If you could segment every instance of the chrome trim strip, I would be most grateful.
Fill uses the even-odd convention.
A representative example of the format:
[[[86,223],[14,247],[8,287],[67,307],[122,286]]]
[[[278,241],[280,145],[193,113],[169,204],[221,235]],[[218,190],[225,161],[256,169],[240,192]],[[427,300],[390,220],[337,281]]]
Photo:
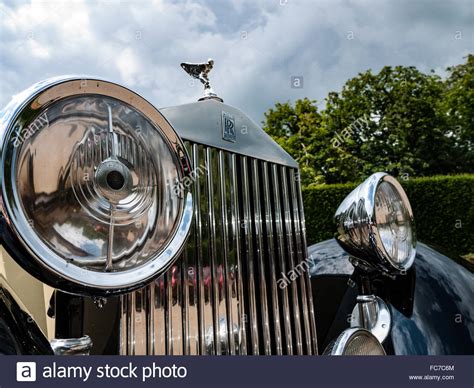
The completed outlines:
[[[285,258],[285,254],[283,225],[282,212],[280,200],[281,196],[280,186],[280,182],[277,165],[272,165],[272,176],[274,196],[273,197],[276,232],[275,236],[277,243],[277,255],[279,259],[279,270],[281,271],[280,276],[286,275],[287,267]],[[282,301],[282,309],[284,316],[283,321],[284,325],[286,348],[286,354],[291,355],[293,354],[293,340],[291,318],[290,316],[291,312],[289,302],[289,297],[288,288],[284,287],[283,289],[280,289]]]
[[[243,229],[245,246],[244,247],[245,256],[247,260],[247,282],[249,294],[248,295],[249,305],[248,307],[250,331],[250,338],[251,354],[258,355],[259,353],[259,342],[260,342],[258,329],[256,293],[255,276],[253,256],[252,226],[251,217],[249,183],[248,174],[249,174],[247,157],[241,157],[242,188],[243,208],[242,221],[244,226]]]
[[[276,354],[281,355],[283,354],[283,343],[281,333],[281,327],[279,301],[276,274],[276,268],[277,254],[275,251],[275,246],[273,226],[273,216],[271,206],[272,199],[270,193],[270,189],[269,166],[267,162],[262,162],[263,178],[262,184],[263,188],[263,203],[265,210],[265,223],[268,251],[268,262],[270,273],[270,281],[271,301],[273,321],[273,327],[275,342]]]
[[[268,305],[267,296],[267,284],[265,268],[265,251],[263,243],[263,227],[262,212],[260,204],[260,178],[258,164],[259,162],[255,159],[253,159],[251,169],[253,198],[254,208],[254,225],[256,249],[256,255],[255,260],[257,261],[259,289],[261,320],[260,325],[262,326],[263,338],[263,349],[265,354],[267,355],[271,354],[271,343]]]

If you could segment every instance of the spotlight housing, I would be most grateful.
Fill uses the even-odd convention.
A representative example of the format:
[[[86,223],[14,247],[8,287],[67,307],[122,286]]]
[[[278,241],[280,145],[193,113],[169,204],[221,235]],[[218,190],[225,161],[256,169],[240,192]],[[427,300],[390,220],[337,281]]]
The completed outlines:
[[[347,196],[337,209],[335,216],[337,227],[336,239],[341,246],[361,264],[368,268],[375,268],[390,273],[399,273],[407,270],[412,266],[416,252],[416,242],[415,227],[412,209],[406,194],[397,180],[388,174],[380,172],[370,176]]]

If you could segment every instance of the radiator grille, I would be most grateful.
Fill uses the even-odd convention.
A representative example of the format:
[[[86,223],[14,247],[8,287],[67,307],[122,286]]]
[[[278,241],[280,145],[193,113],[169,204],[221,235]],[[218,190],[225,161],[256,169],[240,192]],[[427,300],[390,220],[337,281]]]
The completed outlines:
[[[316,354],[317,350],[313,305],[307,269],[305,231],[301,194],[297,170],[197,144],[186,143],[194,169],[195,182],[192,187],[195,204],[193,224],[189,239],[181,256],[169,270],[150,285],[121,298],[121,354],[193,355],[198,354]],[[282,274],[287,274],[287,279],[297,278],[285,287]]]

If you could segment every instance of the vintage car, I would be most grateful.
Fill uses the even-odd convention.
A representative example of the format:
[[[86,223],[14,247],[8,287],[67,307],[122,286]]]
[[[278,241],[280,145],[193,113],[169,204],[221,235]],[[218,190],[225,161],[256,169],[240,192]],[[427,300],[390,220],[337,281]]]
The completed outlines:
[[[0,116],[1,151],[0,276],[0,353],[5,354],[236,355],[303,355],[472,354],[474,341],[473,276],[468,270],[425,245],[416,242],[413,215],[408,199],[398,181],[385,173],[374,173],[345,199],[335,214],[335,239],[307,247],[298,163],[241,111],[224,103],[212,90],[208,76],[214,61],[200,64],[182,63],[183,70],[204,84],[205,94],[196,102],[159,109],[129,89],[101,78],[68,76],[43,81],[15,96]]]

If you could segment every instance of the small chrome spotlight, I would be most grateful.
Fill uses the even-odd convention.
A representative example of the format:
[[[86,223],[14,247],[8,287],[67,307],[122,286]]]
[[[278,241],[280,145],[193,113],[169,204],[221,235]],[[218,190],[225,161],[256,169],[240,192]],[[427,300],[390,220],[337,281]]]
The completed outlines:
[[[370,356],[368,355],[381,356],[386,355],[385,351],[382,345],[374,335],[367,330],[359,328],[352,328],[344,330],[336,340],[331,342],[325,350],[323,355],[342,356],[340,355],[355,356]]]

